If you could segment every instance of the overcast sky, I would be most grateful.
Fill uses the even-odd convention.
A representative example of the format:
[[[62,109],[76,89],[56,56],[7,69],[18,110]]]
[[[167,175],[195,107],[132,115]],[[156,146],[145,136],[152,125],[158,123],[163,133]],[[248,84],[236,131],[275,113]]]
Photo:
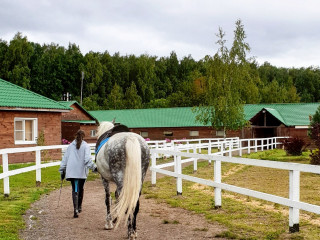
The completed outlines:
[[[132,54],[138,55],[145,54],[160,56],[169,56],[171,51],[175,51],[180,59],[190,54],[194,59],[198,60],[208,55],[212,55],[217,52],[216,35],[220,26],[225,31],[228,42],[232,43],[236,20],[241,19],[247,35],[247,41],[251,47],[251,56],[255,56],[257,61],[261,64],[266,61],[276,66],[289,67],[307,67],[320,65],[320,0],[200,0],[86,0],[0,0],[0,36],[2,40],[10,41],[19,30],[30,41],[40,43],[55,43],[67,47],[69,42],[77,44],[83,54],[90,51],[101,52],[108,51],[111,55],[119,51],[121,55]]]

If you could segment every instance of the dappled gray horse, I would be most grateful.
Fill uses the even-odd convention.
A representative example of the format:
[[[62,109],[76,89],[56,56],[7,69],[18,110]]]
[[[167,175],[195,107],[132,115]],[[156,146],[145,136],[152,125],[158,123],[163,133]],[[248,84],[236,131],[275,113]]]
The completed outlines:
[[[142,184],[149,164],[150,154],[148,146],[143,138],[138,134],[130,132],[119,132],[115,134],[113,130],[117,128],[110,122],[102,122],[99,127],[97,133],[100,143],[101,139],[99,136],[106,135],[106,137],[98,147],[97,143],[98,152],[96,156],[96,162],[98,171],[102,178],[106,195],[105,202],[107,209],[107,213],[105,229],[113,229],[115,223],[115,229],[123,219],[126,222],[128,227],[128,239],[134,239],[137,237],[136,226],[136,219],[139,209],[139,199],[141,192]],[[117,186],[115,194],[116,198],[116,203],[111,212],[111,198],[109,188],[109,183],[110,181],[114,182]]]

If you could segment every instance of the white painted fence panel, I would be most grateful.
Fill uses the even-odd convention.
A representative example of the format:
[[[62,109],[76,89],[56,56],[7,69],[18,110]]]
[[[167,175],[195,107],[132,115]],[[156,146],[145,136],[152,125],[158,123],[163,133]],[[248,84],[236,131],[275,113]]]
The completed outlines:
[[[299,226],[299,209],[315,213],[320,214],[320,207],[316,205],[300,202],[300,171],[320,174],[320,166],[292,163],[250,159],[244,158],[233,158],[232,155],[236,151],[241,157],[244,150],[248,152],[276,148],[280,143],[278,138],[254,139],[227,138],[229,139],[218,138],[214,139],[192,139],[174,140],[169,143],[165,141],[147,141],[152,153],[151,160],[152,184],[156,184],[156,173],[160,173],[177,178],[177,194],[182,194],[182,179],[207,185],[215,188],[215,207],[221,207],[221,189],[223,189],[237,193],[284,205],[289,207],[289,223],[290,231],[297,231],[295,227]],[[227,184],[221,182],[221,162],[226,162],[273,168],[287,170],[289,171],[289,198],[285,198],[235,186]],[[41,150],[60,149],[64,152],[68,145],[57,145],[55,146],[43,146],[20,148],[1,149],[0,154],[2,155],[3,167],[3,173],[0,174],[0,179],[3,179],[4,187],[4,194],[8,196],[10,192],[9,183],[9,177],[14,175],[36,170],[36,182],[41,183],[41,169],[48,167],[60,165],[60,161],[41,164]],[[188,162],[193,161],[194,171],[197,171],[197,162],[200,158],[209,162],[214,161],[214,180],[206,180],[182,174],[182,164]],[[35,161],[36,165],[9,171],[9,155],[23,152],[36,152]],[[174,156],[174,162],[158,165],[155,160],[161,156]],[[170,166],[174,166],[174,172],[162,169]],[[94,150],[95,144],[90,144],[92,153],[92,157],[94,160]],[[207,149],[209,154],[197,154],[203,149]],[[212,148],[216,148],[220,151],[212,154]],[[187,158],[182,160],[181,157]],[[223,156],[227,154],[229,157]]]
[[[228,148],[224,141],[219,142],[220,152],[212,154],[197,154],[196,151],[192,153],[177,151],[178,148],[174,151],[158,149],[151,149],[152,156],[152,165],[150,169],[152,172],[152,184],[156,185],[156,172],[177,178],[177,193],[182,194],[182,179],[214,187],[215,208],[221,207],[222,198],[221,193],[221,189],[222,189],[276,203],[289,207],[289,228],[290,232],[294,232],[299,231],[299,209],[315,213],[320,215],[320,206],[303,202],[300,201],[300,172],[304,172],[320,174],[320,166],[305,164],[272,161],[243,158],[230,157],[232,151],[239,151],[239,155],[244,150],[250,151],[253,148],[256,152],[259,148],[263,150],[265,148],[272,149],[281,143],[276,141],[280,138],[269,138],[267,139],[255,139],[239,140],[240,144],[236,147],[233,148],[232,139],[229,143]],[[221,182],[221,162],[225,162],[263,167],[286,170],[289,170],[289,194],[288,198],[285,198],[274,195],[226,184]],[[206,160],[209,162],[214,161],[214,180],[207,180],[181,174],[182,164],[191,161],[197,162],[199,159]],[[175,158],[174,162],[156,165],[156,158],[161,155],[172,156]],[[174,172],[162,169],[174,165],[175,169],[179,169],[179,172],[175,170]],[[242,147],[241,142],[247,142],[248,143],[246,147]],[[176,161],[182,157],[187,158],[187,159]],[[229,157],[224,156],[222,155],[228,153]],[[195,172],[198,168],[194,166]],[[211,149],[207,151],[211,153]]]

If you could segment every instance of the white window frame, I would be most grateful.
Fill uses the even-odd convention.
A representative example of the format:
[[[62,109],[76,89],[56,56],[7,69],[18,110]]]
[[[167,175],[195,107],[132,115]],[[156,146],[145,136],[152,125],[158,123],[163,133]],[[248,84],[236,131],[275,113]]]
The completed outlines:
[[[144,138],[147,138],[148,136],[148,132],[146,131],[140,131],[140,135]]]
[[[189,131],[189,136],[192,137],[198,137],[199,135],[199,131],[197,130],[193,130]]]
[[[14,141],[16,145],[23,144],[35,144],[37,143],[38,133],[38,123],[37,118],[27,118],[15,117],[14,120]],[[23,139],[25,139],[25,121],[28,120],[32,120],[33,122],[33,137],[32,141],[18,140],[16,140],[15,135],[16,137],[16,132],[15,125],[16,121],[22,121],[23,135]]]
[[[164,130],[163,135],[168,137],[170,136],[173,136],[173,131],[165,131]]]
[[[219,137],[224,137],[225,135],[224,130],[216,130],[216,136]]]
[[[97,131],[95,130],[90,130],[90,136],[92,137],[96,137],[96,135]]]

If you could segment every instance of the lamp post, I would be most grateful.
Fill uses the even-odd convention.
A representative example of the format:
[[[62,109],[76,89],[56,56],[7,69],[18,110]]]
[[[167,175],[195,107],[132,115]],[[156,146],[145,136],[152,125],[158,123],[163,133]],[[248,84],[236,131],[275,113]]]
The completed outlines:
[[[82,70],[81,75],[81,94],[80,105],[82,105],[82,97],[83,99],[82,95],[83,89],[83,85],[84,73]]]

